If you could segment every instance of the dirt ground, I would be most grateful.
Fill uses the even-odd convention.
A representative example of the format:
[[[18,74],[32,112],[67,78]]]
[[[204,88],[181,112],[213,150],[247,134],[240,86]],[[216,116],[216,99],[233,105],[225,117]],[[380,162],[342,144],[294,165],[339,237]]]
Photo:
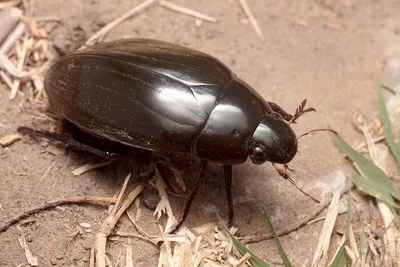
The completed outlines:
[[[247,0],[263,33],[263,37],[258,36],[250,24],[242,21],[246,16],[237,1],[173,0],[177,3],[217,18],[217,23],[204,22],[197,27],[193,18],[168,10],[156,5],[124,22],[109,34],[105,40],[130,37],[154,38],[184,45],[206,52],[222,60],[269,101],[278,103],[290,112],[294,111],[303,99],[307,97],[309,105],[316,108],[318,112],[305,115],[294,128],[297,133],[330,125],[351,143],[360,138],[351,123],[353,112],[359,109],[370,118],[376,115],[377,103],[375,81],[379,80],[395,87],[400,85],[396,75],[399,54],[400,28],[400,2],[396,0],[376,1],[289,1]],[[86,163],[102,162],[100,158],[84,153],[68,150],[27,137],[7,148],[0,148],[0,224],[16,214],[29,208],[60,197],[81,196],[112,196],[118,193],[126,174],[126,165],[116,163],[76,177],[71,171]],[[241,236],[266,234],[267,230],[262,211],[266,209],[278,231],[292,228],[300,222],[312,217],[323,207],[311,201],[278,175],[270,164],[256,166],[249,163],[234,167],[234,202],[236,214],[235,224]],[[22,226],[27,236],[32,253],[38,257],[39,266],[51,266],[50,259],[55,257],[57,266],[89,266],[89,254],[95,232],[107,215],[107,207],[87,205],[67,205],[60,209],[51,209],[29,217]],[[320,133],[301,139],[299,146],[300,153],[289,166],[297,171],[292,176],[299,186],[325,203],[331,199],[333,190],[344,183],[352,170],[344,159],[330,134]],[[141,2],[124,0],[119,1],[39,0],[34,2],[34,16],[56,16],[63,22],[51,35],[60,42],[78,33],[88,38],[103,25],[119,16]],[[223,169],[219,166],[211,164],[186,223],[189,228],[228,218],[224,190]],[[301,228],[281,237],[283,245],[295,266],[310,265],[322,225],[322,221]],[[9,92],[5,85],[0,84],[0,136],[15,132],[18,125],[30,125],[33,119],[29,114],[18,112],[20,97],[13,101],[8,100]],[[27,262],[18,242],[19,231],[13,225],[9,230],[0,234],[0,266],[17,266]],[[146,242],[131,239],[134,250],[134,266],[157,266],[158,250]],[[273,263],[281,260],[272,239],[250,244],[249,248],[259,256]],[[158,234],[151,209],[143,208],[140,225],[150,233]],[[125,252],[124,241],[111,242],[107,250],[113,263],[120,252]],[[73,235],[81,222],[90,223],[92,232]],[[116,228],[126,231],[134,231],[124,217]],[[180,212],[181,199],[172,198],[175,214]],[[198,164],[184,166],[193,174]],[[343,232],[344,215],[336,228]],[[297,19],[307,22],[307,28],[295,23]],[[331,241],[334,250],[337,246],[338,236]],[[189,182],[190,177],[183,175]]]

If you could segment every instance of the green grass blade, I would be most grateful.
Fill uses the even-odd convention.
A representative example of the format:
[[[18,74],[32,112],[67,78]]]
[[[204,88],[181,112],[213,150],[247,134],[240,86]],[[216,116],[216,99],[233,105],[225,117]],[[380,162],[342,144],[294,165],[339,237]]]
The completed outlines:
[[[358,187],[368,194],[369,194],[385,202],[389,203],[393,206],[395,203],[394,199],[400,200],[400,196],[396,190],[392,182],[386,173],[369,160],[356,151],[339,135],[334,135],[337,141],[341,148],[352,161],[357,164],[363,176],[353,176],[353,182],[355,182],[357,187]]]
[[[351,188],[348,193],[348,201],[347,216],[346,229],[345,236],[346,240],[349,240],[350,229],[351,225],[351,219],[352,205],[352,201]]]
[[[237,250],[242,256],[248,253],[251,255],[249,261],[252,267],[269,267],[270,265],[266,263],[259,258],[253,253],[245,246],[238,240],[227,230],[228,233],[232,240],[234,245]]]
[[[361,228],[360,235],[360,250],[361,256],[364,260],[365,259],[367,250],[367,241],[364,229],[364,221],[362,216],[360,214],[359,216],[360,224]]]
[[[331,264],[330,267],[345,267],[346,265],[346,254],[345,245],[347,244],[343,244],[340,248],[334,259]]]
[[[400,151],[400,128],[398,134],[398,139],[397,146]]]
[[[378,181],[353,173],[351,178],[352,178],[353,183],[362,191],[376,198],[385,203],[390,207],[400,209],[400,207],[396,204],[394,199],[385,185],[386,184],[380,183]]]
[[[397,162],[398,168],[400,171],[400,150],[394,139],[394,136],[392,131],[391,122],[387,111],[384,97],[380,83],[376,86],[378,87],[378,92],[379,108],[382,125],[383,125],[385,138],[388,145]]]
[[[280,241],[279,237],[276,232],[270,219],[266,213],[265,209],[264,212],[266,219],[267,225],[270,230],[272,233],[275,240],[276,244],[278,247],[279,254],[280,254],[283,261],[286,267],[291,267],[293,266],[290,261],[286,254],[282,245]]]

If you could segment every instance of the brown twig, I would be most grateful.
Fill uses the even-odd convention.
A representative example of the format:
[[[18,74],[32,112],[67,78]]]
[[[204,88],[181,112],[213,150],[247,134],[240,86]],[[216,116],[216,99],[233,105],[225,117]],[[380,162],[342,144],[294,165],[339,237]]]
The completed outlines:
[[[63,199],[57,199],[33,208],[27,211],[21,213],[12,218],[2,225],[0,227],[0,232],[6,231],[9,227],[22,219],[31,215],[35,213],[62,205],[81,203],[95,204],[108,203],[115,203],[118,199],[111,197],[96,197],[98,196],[90,197],[84,197],[76,196],[71,198]]]

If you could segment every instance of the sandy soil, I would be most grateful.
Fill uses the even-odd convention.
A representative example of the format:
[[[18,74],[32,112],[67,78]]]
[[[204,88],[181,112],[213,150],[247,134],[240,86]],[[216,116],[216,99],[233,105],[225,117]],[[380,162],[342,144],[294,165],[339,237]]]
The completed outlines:
[[[359,138],[350,121],[354,110],[361,110],[368,116],[376,113],[377,101],[374,81],[379,80],[395,86],[397,81],[393,75],[392,61],[399,55],[394,46],[399,42],[400,2],[396,0],[376,1],[334,1],[333,8],[318,1],[281,1],[247,0],[263,32],[263,38],[257,35],[250,24],[240,23],[245,16],[237,1],[175,0],[174,1],[219,19],[217,23],[203,23],[199,28],[195,24],[194,19],[156,6],[123,23],[107,36],[107,40],[129,37],[156,38],[189,46],[211,54],[221,59],[268,100],[278,103],[289,111],[294,111],[304,98],[319,111],[301,118],[295,128],[298,133],[330,125],[351,142]],[[19,212],[56,198],[74,196],[111,196],[118,193],[126,173],[126,165],[117,163],[77,177],[70,172],[85,163],[102,162],[100,158],[27,138],[7,148],[0,148],[0,205],[0,224]],[[267,232],[262,214],[262,207],[266,209],[278,231],[289,229],[322,208],[314,203],[277,175],[270,164],[257,166],[247,163],[234,168],[234,194],[236,217],[235,225],[241,235],[263,234]],[[27,234],[32,253],[38,256],[40,266],[51,266],[50,259],[55,254],[58,266],[88,266],[89,253],[93,238],[93,234],[107,215],[107,208],[84,205],[67,205],[64,210],[53,209],[31,216],[22,227]],[[330,134],[321,133],[302,139],[299,148],[301,152],[290,166],[298,171],[292,175],[300,186],[324,202],[330,200],[332,190],[342,183],[351,171]],[[51,35],[61,43],[77,33],[88,37],[101,27],[141,1],[119,1],[41,0],[35,2],[34,16],[58,16],[63,24]],[[217,214],[225,221],[227,211],[222,168],[211,164],[186,224],[189,228],[218,220]],[[282,236],[283,245],[296,266],[310,263],[322,225],[321,221]],[[0,126],[0,136],[15,132],[17,126],[31,124],[32,116],[18,111],[19,100],[9,101],[6,87],[0,84]],[[0,235],[0,266],[16,266],[26,261],[17,239],[19,231],[14,226]],[[144,241],[132,240],[135,253],[134,266],[157,266],[158,250]],[[273,262],[280,260],[272,239],[248,245],[258,255]],[[149,233],[157,233],[156,225],[147,223],[153,220],[152,211],[144,208],[140,223]],[[125,248],[123,242],[113,242],[108,251],[112,262]],[[90,223],[93,231],[73,236],[78,224],[83,222]],[[132,231],[130,224],[123,218],[117,229]],[[179,213],[181,200],[173,198],[174,212]],[[341,26],[340,31],[324,25],[331,22]],[[196,164],[185,166],[189,174],[195,172]],[[296,25],[295,20],[305,20],[309,27]],[[51,164],[50,171],[42,177]],[[333,239],[334,248],[337,240]]]

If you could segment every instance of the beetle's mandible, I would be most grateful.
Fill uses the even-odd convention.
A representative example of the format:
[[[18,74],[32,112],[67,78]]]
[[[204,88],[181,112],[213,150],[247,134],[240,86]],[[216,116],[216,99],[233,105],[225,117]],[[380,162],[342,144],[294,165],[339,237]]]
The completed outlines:
[[[182,218],[172,231],[177,229],[187,216],[201,177],[208,161],[223,164],[229,211],[229,225],[233,218],[233,205],[231,193],[232,173],[232,165],[244,163],[249,157],[254,164],[262,164],[268,161],[272,163],[280,175],[291,180],[285,170],[277,168],[275,164],[288,164],[295,156],[298,148],[297,137],[290,125],[305,112],[314,109],[305,109],[305,100],[292,116],[275,103],[266,101],[248,84],[239,78],[223,63],[210,55],[175,44],[149,39],[125,39],[111,42],[101,43],[57,59],[48,72],[45,79],[45,89],[51,106],[57,109],[64,118],[84,131],[98,137],[125,145],[152,151],[195,156],[201,159],[200,167],[189,199],[186,203]]]

